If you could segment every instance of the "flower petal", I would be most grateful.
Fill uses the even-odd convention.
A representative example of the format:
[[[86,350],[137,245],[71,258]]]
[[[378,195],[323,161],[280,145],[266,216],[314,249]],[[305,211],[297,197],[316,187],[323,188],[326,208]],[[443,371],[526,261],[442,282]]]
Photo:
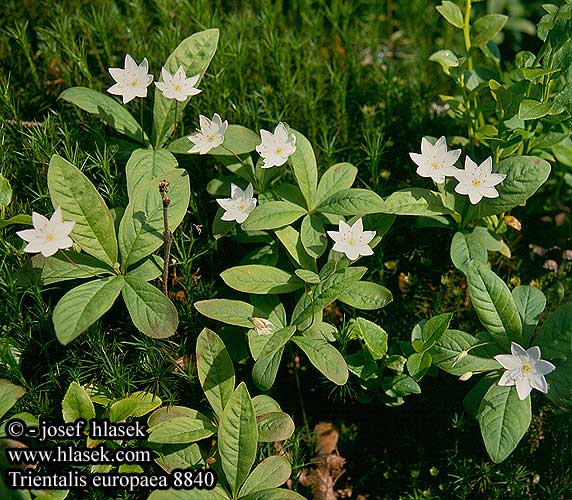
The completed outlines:
[[[530,377],[530,383],[531,387],[540,391],[540,392],[547,393],[548,391],[548,386],[547,382],[545,378],[542,374],[535,374]]]
[[[532,389],[529,378],[519,377],[516,380],[516,386],[519,399],[524,400],[528,397]]]
[[[549,362],[550,361],[542,360],[538,360],[535,364],[535,368],[540,374],[544,375],[548,374],[552,372],[556,369],[556,366]]]
[[[511,342],[511,353],[515,356],[522,356],[527,357],[527,351],[521,346],[517,343],[515,342]]]
[[[494,356],[494,359],[504,368],[510,370],[516,370],[522,368],[522,363],[519,357],[515,356],[511,354],[502,354]]]

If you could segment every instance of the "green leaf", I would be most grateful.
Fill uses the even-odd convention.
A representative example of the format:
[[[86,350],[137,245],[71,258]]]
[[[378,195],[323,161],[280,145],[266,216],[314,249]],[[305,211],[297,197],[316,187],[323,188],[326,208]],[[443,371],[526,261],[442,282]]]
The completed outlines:
[[[418,383],[411,377],[405,374],[401,374],[393,376],[384,377],[382,384],[383,389],[388,396],[395,398],[403,397],[412,394],[421,394],[421,389]]]
[[[291,490],[280,488],[273,488],[255,492],[247,495],[241,498],[240,500],[306,500],[301,495]]]
[[[383,308],[393,300],[392,293],[386,288],[373,282],[365,281],[358,281],[342,294],[338,298],[339,301],[356,308],[364,310],[375,310]]]
[[[42,282],[46,285],[73,279],[100,277],[107,275],[114,274],[112,270],[108,265],[94,257],[76,252],[72,250],[61,250],[53,256],[46,258],[39,254],[32,257],[32,267],[42,269]]]
[[[448,329],[444,333],[436,342],[430,350],[433,360],[433,365],[452,375],[460,376],[468,372],[485,372],[499,369],[500,366],[493,356],[502,352],[493,345],[489,345],[466,332],[457,330]]]
[[[308,209],[312,208],[317,186],[317,181],[318,175],[316,161],[313,149],[307,138],[298,131],[291,129],[291,133],[296,137],[296,150],[289,159],[298,185],[304,197]]]
[[[458,5],[451,1],[444,0],[441,5],[437,6],[436,9],[451,25],[459,29],[463,29],[464,25],[463,13]]]
[[[57,338],[64,345],[68,344],[88,328],[109,310],[125,285],[125,279],[120,276],[99,279],[85,283],[67,292],[60,300],[54,309],[52,318]]]
[[[253,404],[245,384],[241,383],[232,394],[221,417],[218,435],[218,447],[221,459],[221,465],[234,497],[248,476],[256,458],[258,438],[258,431]]]
[[[257,413],[258,430],[259,434],[258,439],[259,442],[275,442],[284,441],[290,438],[294,432],[295,428],[294,422],[289,415],[281,411],[273,411],[258,415]]]
[[[87,422],[91,419],[95,418],[95,408],[87,392],[76,382],[72,382],[68,388],[62,402],[62,412],[63,418],[66,423],[71,423],[80,418],[84,418]]]
[[[218,335],[205,327],[202,331],[197,339],[196,349],[197,367],[198,377],[204,392],[215,413],[220,419],[224,409],[234,390],[235,378],[233,363],[224,344]]]
[[[344,385],[347,381],[349,375],[346,362],[340,352],[323,339],[311,338],[299,336],[293,336],[292,341],[297,344],[308,357],[311,363],[328,379],[338,385]]]
[[[143,333],[149,337],[156,338],[166,338],[172,336],[176,331],[178,324],[178,314],[176,309],[171,300],[155,287],[142,279],[128,275],[124,277],[125,282],[125,286],[122,291],[122,295],[134,325]]]
[[[5,379],[0,379],[0,418],[2,417],[12,408],[19,398],[25,394],[25,389],[12,383]]]
[[[343,189],[329,196],[317,206],[315,210],[322,213],[342,215],[363,215],[377,213],[388,213],[383,199],[371,190],[365,189],[350,188],[352,189]]]
[[[32,225],[32,220],[31,216],[24,214],[20,214],[12,217],[8,219],[0,219],[0,229],[10,225],[18,224],[27,225]]]
[[[548,383],[548,392],[546,395],[549,400],[554,404],[560,407],[568,410],[572,409],[572,358],[568,358],[566,361],[559,360],[555,360],[556,369],[551,373],[546,376]]]
[[[253,380],[260,389],[266,391],[270,389],[274,383],[282,354],[283,349],[286,344],[295,333],[297,327],[286,327],[275,332],[268,336],[268,339],[257,358],[253,368],[252,374]]]
[[[268,266],[260,265],[246,265],[242,266],[235,266],[224,271],[221,276],[227,285],[236,290],[248,293],[259,294],[277,294],[290,292],[303,287],[303,282],[294,275],[280,269]]]
[[[313,258],[319,258],[326,250],[328,242],[324,226],[327,221],[321,214],[313,214],[304,216],[301,224],[300,237],[305,250]]]
[[[158,408],[162,403],[161,399],[153,394],[141,391],[138,391],[113,403],[109,411],[109,417],[110,421],[115,423],[119,422],[123,422],[129,418],[134,418],[141,417]]]
[[[249,494],[272,488],[277,488],[286,482],[290,477],[292,470],[289,461],[284,457],[275,455],[266,458],[260,463],[256,467],[248,477],[239,492],[238,497],[241,498]]]
[[[207,419],[192,418],[187,416],[173,418],[150,427],[148,440],[149,442],[167,444],[176,444],[191,443],[212,436],[216,431],[216,427]]]
[[[267,395],[258,395],[253,398],[253,403],[257,419],[267,413],[273,412],[277,412],[281,411],[280,405],[271,397]]]
[[[168,454],[155,458],[155,462],[164,470],[168,473],[172,473],[176,469],[195,469],[200,467],[204,467],[204,463],[200,449],[197,444],[192,444]]]
[[[242,229],[246,231],[257,230],[264,230],[280,228],[291,224],[307,213],[305,209],[292,203],[285,201],[271,201],[262,204],[254,209],[249,215],[247,219],[242,224]]]
[[[215,156],[226,156],[234,158],[237,155],[241,155],[249,153],[255,150],[256,146],[261,142],[260,136],[251,130],[243,126],[239,125],[229,124],[225,133],[223,144],[212,149],[208,154]],[[172,153],[183,154],[199,154],[197,153],[188,153],[194,144],[185,136],[171,142],[167,149]],[[253,179],[246,179],[250,181]]]
[[[119,245],[123,267],[128,267],[132,265],[151,254],[164,243],[164,226],[163,203],[158,184],[163,180],[169,181],[168,196],[171,201],[168,207],[168,215],[169,229],[173,232],[181,222],[186,214],[190,198],[190,188],[189,177],[186,171],[182,169],[172,169],[164,175],[142,183],[135,189],[121,221],[119,231]]]
[[[488,14],[476,20],[471,27],[471,34],[470,34],[473,45],[478,46],[484,46],[489,41],[493,39],[502,29],[508,20],[507,16],[499,14]]]
[[[162,258],[157,255],[151,255],[150,257],[142,261],[127,271],[127,276],[147,281],[152,281],[162,275],[164,262]]]
[[[156,178],[161,177],[178,167],[178,163],[175,157],[171,153],[164,149],[137,149],[133,151],[125,167],[127,183],[127,187],[129,198],[131,199],[134,191],[138,186]]]
[[[254,306],[243,301],[224,299],[212,299],[195,302],[194,306],[200,313],[209,318],[228,324],[248,328],[252,328],[252,324],[249,318],[255,316],[255,311]]]
[[[512,295],[517,309],[523,325],[523,333],[524,345],[528,345],[533,336],[535,329],[546,306],[546,298],[543,292],[537,288],[529,286],[519,286],[512,290]]]
[[[465,273],[467,272],[467,267],[472,260],[484,263],[488,262],[488,253],[486,248],[481,245],[480,241],[471,234],[456,232],[452,239],[450,251],[451,259],[456,268]]]
[[[445,74],[450,75],[450,68],[459,66],[459,60],[453,52],[449,50],[440,50],[433,53],[429,58],[430,62],[431,60],[440,64]]]
[[[332,275],[325,279],[315,287],[311,296],[306,295],[304,306],[293,314],[292,323],[298,325],[307,319],[311,318],[316,312],[321,311],[328,305],[341,296],[363,277],[368,268],[362,267],[347,267],[341,271]]]
[[[544,321],[540,330],[533,343],[541,347],[543,358],[553,359],[564,358],[572,359],[572,303],[568,303],[560,306]]]
[[[316,270],[316,262],[306,251],[301,240],[300,235],[295,229],[290,226],[287,226],[274,231],[276,235],[291,257],[297,264],[305,269]]]
[[[432,355],[427,351],[422,352],[416,352],[412,354],[408,357],[406,365],[410,375],[416,380],[419,380],[426,374],[432,363]]]
[[[483,264],[473,261],[469,264],[466,277],[470,296],[474,307],[479,319],[483,325],[501,347],[508,351],[511,339],[522,345],[522,324],[513,298],[506,284],[494,273]]]
[[[357,168],[350,163],[339,163],[330,167],[322,176],[318,184],[314,205],[318,205],[323,201],[333,194],[341,190],[351,188],[354,182],[358,172]]]
[[[148,142],[148,138],[135,118],[129,112],[126,107],[113,98],[102,93],[85,87],[75,87],[64,90],[60,95],[59,98],[71,103],[103,120],[117,131],[139,142],[144,143]]]
[[[478,380],[478,381],[467,394],[463,400],[463,405],[467,413],[472,417],[476,419],[478,418],[480,404],[483,398],[490,387],[499,381],[498,374],[493,373],[489,373]]]
[[[519,108],[518,115],[521,120],[533,120],[538,119],[549,114],[553,106],[553,102],[544,102],[544,103],[531,99],[524,99],[520,104]]]
[[[174,74],[181,65],[185,69],[186,77],[200,75],[200,79],[195,86],[199,85],[201,80],[209,65],[216,51],[219,38],[219,29],[208,29],[192,35],[181,42],[169,56],[163,66],[170,74]],[[181,120],[184,108],[188,103],[190,98],[183,102],[165,98],[160,90],[155,88],[153,116],[153,142],[157,149],[164,144],[174,129],[175,117],[175,110],[177,114],[177,120]]]
[[[501,387],[495,383],[489,388],[480,404],[478,418],[482,436],[489,456],[496,463],[500,463],[508,457],[516,447],[526,432],[531,422],[531,397],[526,398],[523,402],[517,395],[516,387]]]
[[[75,221],[75,225],[71,234],[72,238],[88,253],[110,265],[117,262],[118,256],[117,241],[112,216],[103,199],[89,179],[73,165],[57,155],[52,155],[48,171],[48,184],[51,200],[54,208],[61,207],[63,219],[69,221]]]
[[[421,334],[421,339],[423,342],[423,350],[430,350],[442,336],[448,328],[452,318],[452,313],[447,313],[445,314],[441,314],[433,317],[424,323]]]
[[[512,208],[523,203],[534,194],[547,179],[551,171],[550,164],[546,161],[535,157],[522,156],[508,158],[500,161],[494,169],[496,173],[505,173],[507,176],[502,183],[496,186],[499,193],[499,197],[494,199],[483,199],[480,203],[480,216],[481,218],[509,211]]]
[[[295,274],[306,283],[311,284],[319,284],[321,280],[319,275],[312,271],[301,269],[295,270]]]
[[[374,360],[379,360],[387,353],[388,347],[388,335],[381,327],[374,323],[363,318],[358,318],[352,323],[350,332],[359,338],[362,339]]]
[[[9,182],[5,177],[0,174],[0,208],[4,208],[8,206],[12,199],[12,189]]]
[[[393,193],[385,200],[385,205],[383,212],[387,214],[424,216],[425,215],[443,215],[452,213],[449,209],[445,207],[443,199],[440,193],[435,192],[420,188],[407,188],[409,189],[400,190]]]

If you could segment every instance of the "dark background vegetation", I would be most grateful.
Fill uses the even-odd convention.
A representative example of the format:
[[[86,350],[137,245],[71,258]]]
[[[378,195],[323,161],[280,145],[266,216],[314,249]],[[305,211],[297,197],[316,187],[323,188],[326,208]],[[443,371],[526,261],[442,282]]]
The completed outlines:
[[[195,129],[198,114],[220,113],[225,119],[254,129],[271,128],[281,119],[305,134],[315,146],[320,170],[342,160],[359,166],[359,183],[385,195],[403,186],[429,184],[417,176],[407,153],[418,149],[422,135],[463,135],[459,125],[438,111],[439,94],[453,91],[437,65],[428,61],[429,54],[444,47],[462,50],[460,33],[448,28],[429,0],[361,0],[254,2],[197,0],[59,1],[3,0],[0,23],[0,172],[11,181],[16,197],[7,213],[52,213],[45,178],[50,155],[57,153],[73,162],[93,180],[110,206],[125,206],[124,164],[127,157],[124,141],[101,122],[57,99],[62,89],[84,85],[104,91],[112,82],[106,68],[122,66],[126,51],[138,60],[148,57],[151,72],[158,77],[163,61],[183,38],[204,28],[219,27],[221,34],[219,49],[201,86],[204,91],[185,108],[184,129]],[[0,292],[1,376],[26,386],[27,392],[15,409],[59,419],[61,398],[74,379],[113,399],[137,390],[153,391],[165,401],[200,408],[206,407],[193,370],[192,355],[197,334],[205,326],[222,330],[192,309],[193,301],[230,294],[218,276],[245,253],[226,240],[213,241],[209,230],[217,205],[206,192],[207,182],[223,172],[211,159],[180,157],[179,162],[191,173],[192,199],[187,220],[177,232],[173,251],[177,262],[172,288],[181,319],[178,336],[166,341],[149,340],[134,329],[121,303],[67,348],[55,340],[50,311],[69,286],[64,283],[45,288],[26,270],[27,259],[12,227],[0,231]],[[390,409],[377,402],[362,404],[363,394],[353,380],[344,388],[335,388],[302,360],[301,372],[304,406],[310,428],[320,420],[332,420],[340,431],[340,452],[347,460],[347,472],[338,485],[368,499],[572,499],[572,427],[569,415],[550,408],[534,394],[535,419],[529,433],[508,461],[496,466],[486,456],[477,425],[462,411],[462,398],[473,381],[462,383],[447,375],[423,379],[423,395],[408,398],[403,406]],[[413,325],[435,313],[455,311],[455,327],[476,333],[480,327],[469,305],[463,275],[452,268],[448,254],[450,235],[442,230],[416,228],[414,218],[399,218],[368,264],[371,279],[384,284],[395,294],[392,305],[367,317],[380,323],[393,341],[408,340]],[[494,269],[512,285],[534,283],[544,289],[552,309],[562,300],[570,300],[571,273],[564,263],[558,273],[543,269],[544,258],[531,253],[530,244],[571,249],[570,207],[551,196],[551,183],[527,206],[513,212],[524,224],[521,232],[510,229],[507,238],[514,257],[491,256]],[[313,454],[312,436],[305,426],[290,366],[285,362],[272,395],[293,415],[299,429],[288,447],[297,474]],[[542,13],[539,1],[475,3],[477,14],[499,5],[536,23]],[[501,48],[505,66],[519,49],[538,50],[536,37],[507,29]],[[136,498],[129,494],[91,492],[73,498]],[[343,323],[344,308],[332,307],[330,320]],[[250,383],[249,363],[238,364],[240,378]],[[236,359],[240,359],[243,346],[233,347]],[[138,117],[138,102],[127,106]]]

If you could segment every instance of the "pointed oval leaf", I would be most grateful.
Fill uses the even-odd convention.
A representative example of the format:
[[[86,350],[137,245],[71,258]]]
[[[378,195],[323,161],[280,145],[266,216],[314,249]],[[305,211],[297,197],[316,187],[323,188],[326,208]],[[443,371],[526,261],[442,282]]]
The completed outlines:
[[[272,488],[276,488],[284,484],[290,477],[292,471],[291,466],[287,459],[281,456],[274,455],[266,458],[260,463],[256,467],[248,477],[239,492],[238,498],[240,498],[252,493]]]
[[[328,168],[319,181],[316,193],[315,205],[318,205],[328,197],[337,192],[343,189],[349,189],[353,184],[357,175],[357,168],[350,163],[339,163]]]
[[[531,398],[527,396],[526,400],[520,400],[515,387],[502,387],[494,383],[488,390],[480,404],[478,418],[481,432],[488,454],[495,463],[500,463],[508,457],[516,447],[526,432],[531,422]]]
[[[70,423],[80,418],[84,418],[87,422],[91,419],[95,418],[95,408],[87,392],[76,382],[72,382],[68,388],[62,402],[62,412],[63,418],[66,423]]]
[[[443,198],[440,193],[420,188],[410,188],[397,191],[393,193],[385,199],[385,205],[382,211],[387,214],[424,216],[443,215],[450,214],[451,210],[445,206]]]
[[[212,299],[195,302],[194,307],[202,314],[207,317],[228,324],[248,328],[254,327],[249,319],[255,315],[255,309],[252,305],[242,301],[225,299]]]
[[[257,415],[258,428],[259,434],[259,442],[273,442],[284,441],[290,438],[294,432],[295,426],[293,421],[289,415],[281,411],[273,411],[261,415]]]
[[[500,161],[494,169],[495,173],[503,173],[508,175],[503,182],[496,187],[499,193],[499,197],[492,199],[483,199],[480,203],[480,216],[481,218],[509,211],[510,209],[523,203],[529,198],[542,186],[549,176],[551,169],[550,164],[546,161],[536,157],[521,156],[508,158]]]
[[[276,235],[289,254],[296,263],[297,264],[305,269],[316,270],[316,262],[307,252],[303,245],[300,235],[297,230],[289,226],[287,226],[274,231]]]
[[[484,263],[486,263],[488,259],[488,253],[486,248],[475,238],[471,236],[473,235],[456,232],[452,239],[450,251],[451,259],[456,268],[466,273],[469,262],[473,260]]]
[[[341,353],[326,341],[322,339],[295,336],[291,338],[303,351],[308,357],[311,363],[327,378],[338,385],[344,385],[347,381],[349,374],[346,362]]]
[[[163,67],[173,75],[181,65],[185,69],[186,77],[200,75],[199,81],[194,87],[198,86],[216,51],[219,38],[219,29],[208,29],[192,35],[181,42],[169,56]],[[174,99],[166,99],[160,90],[156,87],[154,98],[153,123],[153,142],[157,148],[163,145],[173,131],[175,120],[175,112],[177,112],[177,117],[179,121],[185,107],[190,99],[183,102],[178,102]]]
[[[176,331],[178,324],[178,314],[176,309],[171,300],[155,287],[144,280],[139,278],[127,275],[124,279],[125,281],[125,286],[122,291],[122,295],[134,325],[143,333],[148,336],[154,338],[166,338],[172,336]]]
[[[227,285],[236,290],[248,293],[257,294],[277,294],[290,292],[303,287],[303,281],[293,274],[274,267],[262,265],[244,265],[231,268],[224,271],[221,276]]]
[[[320,214],[313,214],[304,216],[301,224],[300,237],[305,250],[313,258],[318,258],[325,252],[328,242],[324,226],[328,221]]]
[[[313,205],[314,197],[316,193],[318,176],[317,167],[314,151],[310,143],[306,137],[295,130],[291,129],[291,133],[296,137],[296,150],[289,159],[298,185],[305,199],[307,208],[310,209]]]
[[[258,431],[253,404],[245,384],[241,383],[232,394],[221,417],[218,435],[218,447],[221,459],[221,465],[234,497],[248,476],[256,458],[258,439]]]
[[[508,19],[507,15],[495,14],[488,14],[476,20],[471,27],[471,40],[474,46],[483,46],[492,39],[502,30]]]
[[[350,331],[359,338],[362,339],[374,360],[379,360],[387,353],[388,345],[388,335],[381,327],[374,323],[363,318],[357,318],[353,323]]]
[[[483,264],[473,261],[468,265],[467,282],[470,296],[477,315],[483,325],[499,345],[508,351],[511,339],[522,345],[522,324],[513,298],[506,284],[494,273]]]
[[[102,93],[85,87],[74,87],[65,90],[60,94],[59,98],[69,102],[105,121],[109,125],[119,132],[139,142],[144,143],[148,143],[148,138],[138,122],[129,112],[126,107],[113,98]]]
[[[72,238],[89,254],[111,265],[117,262],[118,258],[117,240],[112,216],[103,199],[92,183],[82,172],[69,162],[57,155],[52,155],[48,171],[48,186],[52,203],[54,208],[61,207],[63,220],[75,221],[75,225],[71,234]]]
[[[22,397],[25,393],[25,389],[12,383],[5,379],[0,379],[0,418],[4,416],[14,405],[20,397]]]
[[[304,300],[293,314],[292,323],[298,325],[312,317],[316,312],[321,311],[328,305],[341,296],[355,284],[364,275],[367,270],[365,267],[347,267],[341,271],[332,275],[324,280],[316,286],[311,297],[306,294]]]
[[[129,198],[131,198],[134,190],[141,184],[146,182],[151,179],[163,176],[170,171],[178,167],[178,163],[175,157],[168,151],[164,149],[160,149],[156,150],[151,148],[146,149],[137,149],[133,151],[125,167],[126,171],[127,187]]]
[[[246,231],[259,230],[266,230],[279,228],[291,224],[308,212],[305,209],[287,201],[271,201],[262,204],[254,209],[249,215],[247,219],[242,224],[242,229]]]
[[[359,281],[338,297],[339,301],[356,308],[363,310],[375,310],[383,308],[393,300],[392,293],[386,288],[373,282],[365,281]]]
[[[85,283],[67,292],[60,300],[54,309],[52,318],[57,338],[62,344],[66,345],[77,337],[108,311],[125,285],[125,281],[122,275],[108,278],[99,279]]]
[[[543,292],[537,288],[529,286],[519,286],[512,290],[512,295],[517,309],[523,325],[523,336],[525,345],[528,345],[533,336],[535,329],[546,306],[546,298]]]
[[[441,5],[437,6],[436,9],[451,25],[459,29],[463,29],[464,25],[463,13],[458,5],[453,2],[448,0],[444,0]]]
[[[61,250],[53,256],[46,258],[39,254],[32,257],[32,267],[42,269],[42,283],[49,284],[73,279],[90,278],[97,278],[114,273],[111,267],[98,259],[89,255],[76,252],[72,250]]]
[[[162,400],[158,397],[150,393],[142,391],[138,391],[113,403],[109,410],[109,418],[111,422],[124,422],[126,419],[136,417],[141,417],[161,406]]]
[[[343,189],[329,196],[317,206],[315,210],[322,213],[342,215],[358,215],[358,216],[376,213],[393,213],[387,211],[385,204],[382,198],[371,190],[365,189],[352,188],[350,189]]]
[[[196,349],[197,367],[198,377],[204,392],[215,413],[220,419],[224,409],[234,390],[235,378],[233,363],[227,350],[224,344],[218,335],[205,327],[202,331],[197,339]]]
[[[209,422],[202,419],[183,416],[170,419],[150,427],[148,441],[151,442],[165,444],[176,444],[191,443],[211,436],[216,432],[216,428]]]

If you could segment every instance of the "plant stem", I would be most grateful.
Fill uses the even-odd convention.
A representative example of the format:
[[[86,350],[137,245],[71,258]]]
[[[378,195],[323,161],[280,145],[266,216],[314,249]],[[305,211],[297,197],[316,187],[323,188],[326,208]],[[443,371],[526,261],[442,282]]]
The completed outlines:
[[[297,365],[297,359],[298,357],[294,350],[293,352],[293,366],[295,379],[297,390],[301,413],[304,425],[308,429],[309,429],[307,417],[301,388]]]
[[[175,106],[174,115],[175,113],[174,120],[174,137],[177,138],[177,120],[178,102],[175,98]]]
[[[470,54],[471,47],[470,32],[470,24],[471,6],[472,0],[466,0],[465,13],[463,30],[464,40],[467,58],[468,68],[470,72],[474,70],[472,57]]]
[[[164,260],[162,282],[162,290],[165,295],[168,296],[168,276],[170,255],[172,240],[172,233],[169,228],[168,217],[168,207],[171,201],[166,195],[169,184],[165,179],[159,183],[159,190],[161,194],[163,205],[164,236],[165,245],[164,254]]]

